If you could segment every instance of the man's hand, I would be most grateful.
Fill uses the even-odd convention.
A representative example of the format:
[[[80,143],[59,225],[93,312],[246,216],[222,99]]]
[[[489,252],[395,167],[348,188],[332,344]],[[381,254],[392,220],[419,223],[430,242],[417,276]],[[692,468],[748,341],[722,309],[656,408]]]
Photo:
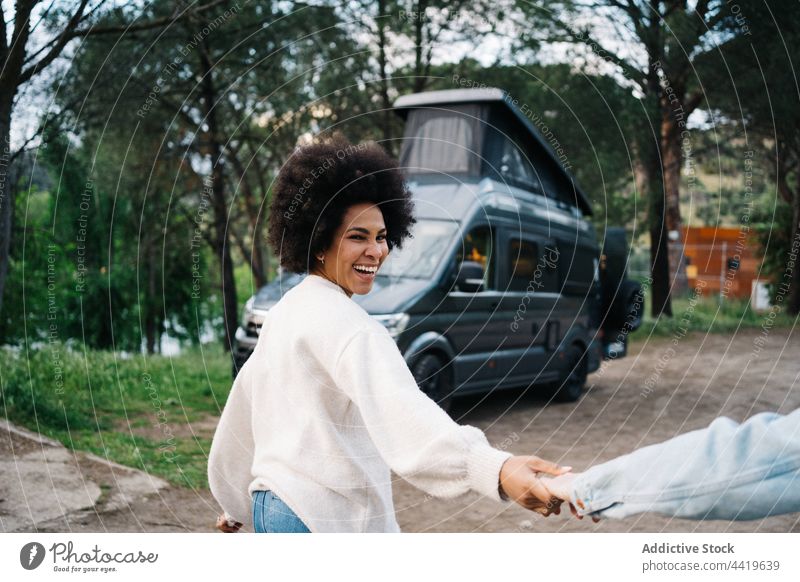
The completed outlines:
[[[567,473],[551,478],[547,478],[543,479],[545,485],[551,494],[563,501],[570,502],[574,481],[578,474],[576,473]]]
[[[243,524],[235,521],[235,520],[224,513],[217,518],[216,525],[217,529],[225,533],[237,533]]]
[[[539,478],[539,472],[557,476],[570,471],[572,467],[561,467],[555,463],[543,460],[535,456],[513,456],[506,461],[501,468],[500,477],[501,492],[525,508],[546,516],[552,513],[559,514],[560,510],[561,499],[553,495]]]

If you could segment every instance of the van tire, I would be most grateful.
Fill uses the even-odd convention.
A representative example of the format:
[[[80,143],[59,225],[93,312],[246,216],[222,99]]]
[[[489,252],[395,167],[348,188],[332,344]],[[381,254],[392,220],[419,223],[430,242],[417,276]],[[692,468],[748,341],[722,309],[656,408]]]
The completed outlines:
[[[451,408],[452,402],[452,384],[447,373],[444,369],[444,362],[438,355],[428,353],[422,355],[415,360],[411,368],[411,372],[421,391],[435,402],[446,412]]]
[[[580,398],[583,392],[588,374],[588,364],[585,350],[579,344],[571,344],[566,352],[567,368],[567,375],[559,385],[556,385],[553,400],[557,402],[575,402]]]

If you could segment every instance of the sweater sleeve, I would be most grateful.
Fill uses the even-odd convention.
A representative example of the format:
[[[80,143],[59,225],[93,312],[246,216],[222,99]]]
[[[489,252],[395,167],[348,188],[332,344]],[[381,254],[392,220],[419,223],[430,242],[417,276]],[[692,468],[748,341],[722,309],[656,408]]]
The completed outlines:
[[[252,427],[251,397],[247,380],[248,362],[240,371],[234,382],[215,432],[209,455],[208,468],[209,486],[214,497],[225,512],[236,520],[247,526],[252,526],[251,507],[251,500],[248,488],[253,479],[252,466],[255,448]]]
[[[334,382],[356,405],[366,428],[380,454],[393,471],[415,486],[435,497],[450,498],[474,491],[499,502],[508,502],[499,496],[499,477],[501,466],[512,454],[491,447],[482,431],[475,427],[458,425],[435,403],[420,391],[395,342],[383,327],[356,332],[348,342],[338,358],[333,375]]]

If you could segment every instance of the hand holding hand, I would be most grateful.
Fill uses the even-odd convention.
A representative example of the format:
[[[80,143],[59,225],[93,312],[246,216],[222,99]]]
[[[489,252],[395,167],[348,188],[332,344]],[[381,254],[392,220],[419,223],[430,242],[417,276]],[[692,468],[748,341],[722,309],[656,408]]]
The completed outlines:
[[[543,480],[546,487],[552,494],[560,500],[568,503],[572,514],[579,519],[583,519],[583,516],[578,514],[576,507],[572,503],[571,498],[575,480],[579,475],[579,473],[565,473],[552,478],[547,478]],[[600,521],[600,517],[591,516],[595,523]],[[578,504],[583,507],[580,500],[576,500]]]
[[[225,533],[237,533],[243,524],[236,521],[224,513],[217,518],[216,525],[217,529]]]
[[[570,502],[571,500],[571,494],[574,481],[578,474],[570,472],[559,475],[553,478],[546,478],[543,480],[545,485],[551,494],[563,501]]]
[[[503,464],[500,474],[500,483],[501,491],[508,497],[527,509],[534,511],[546,517],[552,513],[559,515],[561,500],[553,495],[539,478],[539,473],[545,473],[551,475],[560,475],[569,471],[572,467],[561,467],[555,463],[543,460],[535,456],[513,456]]]

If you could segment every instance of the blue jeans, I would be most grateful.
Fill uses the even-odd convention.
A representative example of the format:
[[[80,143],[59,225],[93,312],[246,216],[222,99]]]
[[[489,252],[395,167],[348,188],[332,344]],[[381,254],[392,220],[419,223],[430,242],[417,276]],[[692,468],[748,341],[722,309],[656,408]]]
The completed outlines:
[[[310,533],[310,531],[295,513],[277,496],[271,491],[262,491],[258,490],[253,492],[252,499],[252,508],[254,529],[255,533]]]

